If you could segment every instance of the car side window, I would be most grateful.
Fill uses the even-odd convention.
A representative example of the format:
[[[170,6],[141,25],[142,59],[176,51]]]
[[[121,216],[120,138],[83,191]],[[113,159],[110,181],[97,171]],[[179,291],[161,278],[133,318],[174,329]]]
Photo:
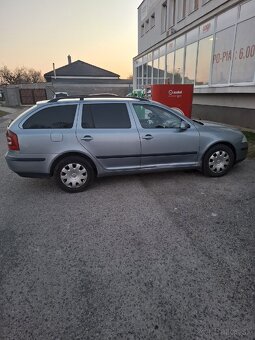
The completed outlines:
[[[82,121],[82,128],[110,129],[114,129],[119,128],[117,129],[131,128],[131,124],[126,104],[122,103],[100,103],[96,104],[83,104]]]
[[[142,128],[146,129],[161,128],[180,128],[181,122],[182,121],[179,117],[172,113],[171,112],[159,107],[148,104],[133,104],[136,113]]]
[[[23,124],[23,129],[69,129],[73,127],[74,119],[76,111],[77,105],[62,105],[60,106],[56,106],[44,108],[34,114],[27,119]]]

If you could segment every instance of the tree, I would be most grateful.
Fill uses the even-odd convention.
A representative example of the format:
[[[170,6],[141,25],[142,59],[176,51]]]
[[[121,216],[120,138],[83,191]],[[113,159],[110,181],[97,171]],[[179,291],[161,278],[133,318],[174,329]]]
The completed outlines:
[[[37,71],[32,68],[28,68],[24,67],[17,68],[13,71],[11,71],[7,66],[3,66],[5,67],[0,68],[0,84],[13,84],[32,83],[36,83],[45,81],[40,71]]]

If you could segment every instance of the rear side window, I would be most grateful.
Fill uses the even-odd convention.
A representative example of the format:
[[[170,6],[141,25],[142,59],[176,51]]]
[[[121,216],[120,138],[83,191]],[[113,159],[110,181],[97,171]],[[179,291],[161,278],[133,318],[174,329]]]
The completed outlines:
[[[73,127],[74,119],[76,111],[77,105],[66,105],[62,106],[57,106],[45,108],[37,112],[26,120],[22,127],[25,129],[69,129]]]
[[[126,104],[120,103],[107,103],[105,104],[102,103],[98,104],[87,104],[83,105],[82,122],[82,128],[96,128],[100,129],[105,128],[105,129],[126,128],[131,128],[131,124]]]

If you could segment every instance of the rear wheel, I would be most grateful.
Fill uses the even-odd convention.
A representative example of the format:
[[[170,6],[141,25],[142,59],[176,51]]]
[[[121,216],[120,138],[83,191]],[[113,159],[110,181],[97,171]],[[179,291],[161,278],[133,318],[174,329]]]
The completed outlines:
[[[223,144],[219,144],[210,148],[206,153],[204,157],[203,164],[203,171],[205,175],[213,177],[219,177],[225,175],[232,167],[234,163],[234,154],[232,150],[229,146]]]
[[[57,165],[55,169],[54,175],[56,182],[61,189],[68,192],[72,193],[84,191],[92,182],[94,178],[94,171],[90,164],[87,160],[77,156],[67,157],[61,160]]]

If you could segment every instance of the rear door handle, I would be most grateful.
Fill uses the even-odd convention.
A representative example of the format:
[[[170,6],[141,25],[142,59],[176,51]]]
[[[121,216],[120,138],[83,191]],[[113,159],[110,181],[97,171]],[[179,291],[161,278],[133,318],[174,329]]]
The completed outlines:
[[[80,139],[84,141],[89,141],[93,140],[93,137],[89,135],[86,135]]]
[[[150,134],[146,134],[146,135],[142,137],[142,139],[149,140],[153,139],[153,136]]]

